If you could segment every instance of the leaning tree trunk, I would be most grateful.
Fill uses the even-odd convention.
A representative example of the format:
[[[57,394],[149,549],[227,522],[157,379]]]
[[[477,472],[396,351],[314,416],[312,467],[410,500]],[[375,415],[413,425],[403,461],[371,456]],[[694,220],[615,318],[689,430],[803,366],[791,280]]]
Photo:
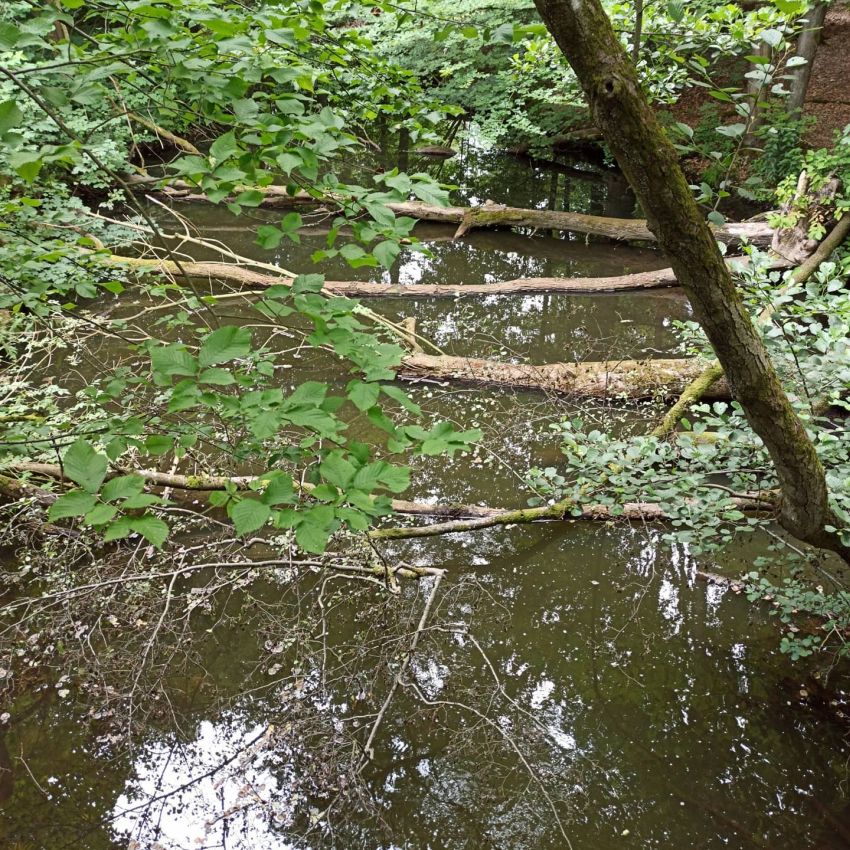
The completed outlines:
[[[788,114],[793,115],[802,112],[811,76],[813,64],[821,36],[828,4],[823,1],[814,5],[806,15],[804,28],[798,38],[796,56],[806,60],[804,64],[792,70],[793,79],[788,104]]]
[[[826,526],[840,526],[830,507],[824,471],[813,444],[785,394],[761,338],[738,294],[712,234],[693,197],[674,150],[642,92],[635,69],[621,45],[599,0],[534,0],[539,13],[574,70],[588,100],[593,117],[636,194],[659,245],[667,257],[719,359],[735,398],[740,402],[750,424],[770,453],[782,491],[781,522],[790,533],[809,543],[834,550],[850,561],[850,552]]]

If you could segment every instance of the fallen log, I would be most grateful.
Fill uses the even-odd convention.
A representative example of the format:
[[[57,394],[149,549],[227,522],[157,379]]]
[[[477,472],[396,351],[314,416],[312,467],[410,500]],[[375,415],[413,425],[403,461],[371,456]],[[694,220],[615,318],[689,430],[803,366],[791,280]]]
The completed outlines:
[[[398,378],[411,381],[426,379],[437,381],[453,381],[518,390],[533,390],[580,397],[641,399],[677,397],[689,383],[702,373],[706,362],[697,358],[584,362],[575,364],[557,363],[540,365],[507,363],[499,361],[443,355],[411,354],[404,358],[398,372]],[[717,400],[730,399],[730,391],[724,379],[713,383],[705,397]]]
[[[357,297],[448,297],[545,293],[589,294],[656,289],[673,287],[678,284],[670,268],[653,271],[601,278],[558,278],[554,277],[524,278],[485,284],[389,284],[359,281],[325,281],[324,290],[329,294]],[[275,285],[291,285],[293,278],[265,273],[232,263],[208,262],[182,262],[178,265],[172,260],[149,258],[135,258],[116,255],[101,255],[106,262],[178,277],[183,274],[199,278],[216,279],[243,286],[265,288]]]
[[[528,294],[565,294],[586,295],[659,289],[679,286],[671,268],[609,277],[567,278],[548,277],[524,278],[485,284],[391,284],[356,281],[326,281],[324,287],[325,293],[355,297],[453,297]],[[179,268],[174,261],[151,258],[134,258],[115,255],[101,255],[106,262],[178,277],[183,274],[199,278],[216,279],[243,286],[265,288],[275,285],[290,285],[293,278],[260,272],[232,263],[208,262],[181,262]],[[748,263],[748,257],[731,257],[728,262],[733,266]],[[778,257],[772,267],[783,268],[786,263]]]
[[[423,526],[382,528],[369,531],[369,537],[374,540],[394,540],[431,537],[480,530],[492,527],[555,521],[584,521],[591,520],[607,522],[616,520],[650,522],[664,522],[670,518],[660,505],[649,503],[625,503],[616,514],[613,509],[604,505],[581,506],[570,500],[564,500],[554,504],[540,507],[503,511],[492,509],[490,514],[470,519],[460,519]],[[731,500],[734,507],[744,512],[765,514],[775,511],[775,505],[764,497],[743,495]]]
[[[528,227],[538,230],[557,230],[604,237],[616,240],[655,242],[655,237],[644,219],[624,219],[561,211],[515,208],[489,202],[477,207],[458,207],[436,208],[420,202],[409,202],[390,205],[394,212],[425,220],[436,220],[432,217],[439,215],[441,221],[457,221],[459,225],[454,238],[460,238],[474,228],[507,227]],[[769,246],[775,230],[764,222],[742,222],[725,224],[714,228],[716,237],[723,242],[739,242],[743,240],[763,246]],[[451,211],[451,218],[446,217],[446,211]]]
[[[450,206],[444,207],[416,201],[386,203],[394,213],[422,220],[458,225],[454,238],[460,238],[473,228],[526,227],[538,230],[556,230],[610,238],[616,240],[655,242],[655,237],[643,219],[624,219],[561,211],[516,208],[490,202],[474,207]],[[770,246],[775,230],[765,222],[726,223],[713,228],[718,239],[725,242],[738,242],[746,240],[761,247]],[[318,197],[302,192],[290,194],[285,186],[272,185],[264,187],[252,187],[264,195],[261,207],[319,206],[338,203],[332,196]],[[189,202],[210,202],[206,195],[196,192],[189,184],[177,182],[169,186],[161,186],[156,190],[174,199]],[[135,177],[130,180],[131,185],[150,188],[157,183],[146,177]]]

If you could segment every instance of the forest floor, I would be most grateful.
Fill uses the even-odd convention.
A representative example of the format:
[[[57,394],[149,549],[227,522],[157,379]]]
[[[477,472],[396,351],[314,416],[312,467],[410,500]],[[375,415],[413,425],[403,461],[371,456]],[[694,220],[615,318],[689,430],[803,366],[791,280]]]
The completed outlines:
[[[805,106],[806,114],[816,119],[816,123],[807,135],[807,142],[814,148],[830,146],[834,139],[835,131],[850,124],[850,3],[844,2],[835,2],[828,12],[821,40],[814,63]]]

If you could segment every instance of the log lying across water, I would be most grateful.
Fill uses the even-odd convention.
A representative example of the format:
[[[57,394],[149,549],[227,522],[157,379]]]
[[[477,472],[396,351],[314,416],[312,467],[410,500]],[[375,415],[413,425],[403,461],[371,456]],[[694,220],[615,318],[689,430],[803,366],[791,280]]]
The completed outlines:
[[[450,297],[550,293],[577,294],[595,294],[676,287],[677,282],[672,269],[666,268],[653,271],[599,278],[558,278],[554,277],[524,278],[485,284],[390,284],[355,281],[326,281],[324,289],[327,294],[355,297]],[[169,275],[176,278],[184,273],[192,277],[222,280],[233,284],[261,289],[276,285],[291,285],[291,278],[258,271],[232,263],[206,262],[181,262],[179,266],[172,260],[148,258],[133,258],[114,255],[102,255],[107,262]]]
[[[497,227],[526,227],[538,230],[553,230],[605,237],[617,240],[655,242],[655,237],[643,219],[626,219],[591,215],[573,212],[517,208],[488,202],[477,207],[438,207],[418,202],[388,204],[395,213],[423,220],[459,223],[454,238],[460,238],[473,229]],[[716,237],[721,241],[738,243],[742,240],[765,247],[770,246],[775,230],[764,222],[726,223],[714,229]]]
[[[540,365],[518,364],[474,358],[416,353],[404,357],[399,372],[399,377],[406,380],[458,381],[464,383],[512,389],[539,391],[590,398],[622,398],[635,400],[649,398],[674,398],[705,369],[706,361],[696,358],[643,360],[591,361],[576,364],[558,363]],[[723,378],[712,385],[703,397],[714,400],[725,400],[731,397],[728,386]]]
[[[552,293],[586,295],[671,288],[679,285],[671,268],[609,277],[565,278],[549,277],[525,278],[482,284],[390,284],[354,281],[326,281],[324,289],[327,294],[355,297],[452,297]],[[184,273],[192,277],[221,280],[233,284],[261,289],[276,285],[290,285],[292,278],[258,271],[232,263],[206,262],[181,262],[179,268],[175,262],[163,259],[122,257],[117,255],[102,255],[107,262],[179,277]],[[731,257],[729,264],[745,264],[749,259],[745,257]],[[771,268],[783,268],[788,265],[778,257]]]
[[[500,227],[524,227],[540,230],[553,230],[605,237],[617,240],[655,242],[655,237],[643,219],[623,219],[563,211],[518,208],[487,202],[483,205],[471,207],[451,206],[443,207],[418,201],[387,203],[394,213],[422,220],[459,225],[454,237],[459,238],[472,229]],[[770,246],[775,230],[764,222],[729,223],[714,228],[718,240],[735,243],[744,239],[761,247]],[[318,199],[306,193],[289,194],[284,186],[273,186],[256,189],[265,195],[260,207],[287,208],[301,206],[320,206],[334,203],[334,198]],[[157,189],[171,198],[191,202],[207,202],[207,196],[197,192],[187,184],[179,182]],[[150,180],[136,178],[130,182],[138,187],[151,186]]]

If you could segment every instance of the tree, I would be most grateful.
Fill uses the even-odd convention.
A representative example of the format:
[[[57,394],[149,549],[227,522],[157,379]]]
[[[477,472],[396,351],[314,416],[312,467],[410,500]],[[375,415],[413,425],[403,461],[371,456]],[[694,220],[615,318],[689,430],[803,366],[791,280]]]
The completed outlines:
[[[808,88],[815,56],[820,42],[828,3],[821,2],[813,5],[806,16],[804,28],[798,37],[796,58],[800,64],[796,65],[793,71],[793,78],[788,105],[788,114],[802,113]]]
[[[615,33],[599,0],[534,0],[539,13],[573,69],[583,89],[595,121],[643,207],[649,224],[681,283],[729,381],[734,396],[741,405],[752,428],[763,441],[774,464],[782,494],[780,521],[788,532],[813,545],[834,550],[848,561],[850,553],[833,530],[841,524],[832,510],[824,471],[814,446],[783,389],[763,343],[737,291],[712,234],[697,205],[681,169],[674,148],[662,130],[639,85],[636,71]]]

